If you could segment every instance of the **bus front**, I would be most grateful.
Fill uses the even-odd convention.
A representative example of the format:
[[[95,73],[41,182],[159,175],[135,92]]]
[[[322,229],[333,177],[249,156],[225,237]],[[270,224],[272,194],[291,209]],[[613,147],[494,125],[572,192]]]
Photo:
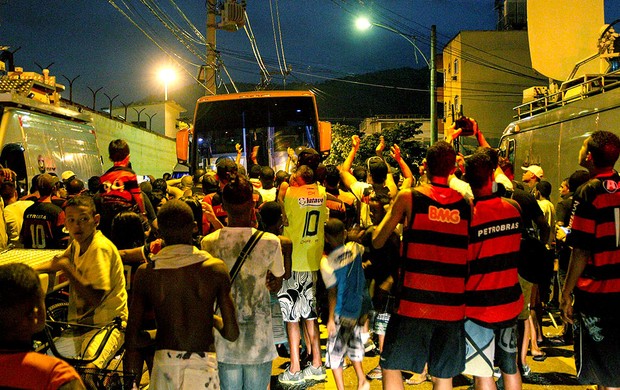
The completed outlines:
[[[329,145],[331,141],[319,136],[320,131],[331,136],[331,124],[327,133],[325,123],[319,123],[314,95],[308,91],[261,91],[253,92],[210,96],[206,96],[198,100],[195,114],[192,141],[190,151],[190,162],[193,170],[200,168],[214,168],[219,158],[236,158],[236,144],[240,145],[242,149],[241,163],[247,167],[252,166],[251,153],[255,149],[257,163],[261,165],[269,165],[276,171],[285,169],[289,148],[295,149],[301,146],[314,148],[324,155],[329,154]]]

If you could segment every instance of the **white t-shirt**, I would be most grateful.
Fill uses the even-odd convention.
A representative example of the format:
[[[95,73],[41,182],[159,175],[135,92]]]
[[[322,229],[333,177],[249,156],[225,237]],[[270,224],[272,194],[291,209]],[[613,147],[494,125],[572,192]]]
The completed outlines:
[[[23,223],[24,216],[25,210],[29,207],[35,203],[33,201],[25,200],[19,200],[5,207],[4,212],[8,237],[10,242],[15,244],[19,243],[20,234]]]
[[[259,188],[258,190],[261,195],[263,202],[266,202],[275,201],[277,193],[277,188],[273,187],[270,189]]]
[[[366,182],[361,182],[357,181],[351,185],[350,190],[351,192],[356,198],[360,203],[360,226],[363,228],[367,228],[373,225],[370,215],[369,207],[368,202],[368,195],[365,195],[365,192],[369,193],[372,189],[372,185]]]
[[[223,338],[217,331],[215,335],[216,356],[219,362],[231,364],[261,364],[271,361],[277,357],[273,336],[271,314],[270,294],[266,286],[266,277],[268,269],[277,278],[285,273],[280,241],[278,237],[270,233],[265,233],[261,238],[245,261],[232,285],[232,297],[236,307],[240,333],[237,341],[231,342]],[[215,257],[222,259],[230,270],[234,265],[241,251],[256,229],[245,227],[225,227],[204,237],[201,243],[201,248]]]
[[[552,202],[546,199],[537,200],[537,202],[543,212],[545,219],[549,225],[551,232],[554,232],[555,226],[555,208]],[[554,234],[550,233],[549,238],[547,244],[551,245],[555,240]]]
[[[95,289],[106,291],[102,300],[97,306],[89,306],[76,292],[75,288],[70,288],[69,305],[69,322],[77,322],[91,325],[102,326],[111,322],[116,317],[120,317],[125,323],[128,317],[127,298],[123,268],[121,257],[115,245],[99,231],[96,231],[91,243],[83,255],[79,256],[80,250],[79,243],[75,240],[65,252],[75,267],[77,272]]]

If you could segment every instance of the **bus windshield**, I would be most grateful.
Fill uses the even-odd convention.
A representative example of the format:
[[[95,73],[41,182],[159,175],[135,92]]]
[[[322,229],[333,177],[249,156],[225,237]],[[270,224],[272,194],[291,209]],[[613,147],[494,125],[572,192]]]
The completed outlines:
[[[258,146],[257,157],[259,165],[269,165],[276,169],[283,169],[287,156],[287,149],[302,146],[316,148],[318,143],[318,120],[316,112],[315,102],[312,96],[267,96],[233,99],[212,99],[200,102],[197,107],[194,125],[194,155],[198,166],[211,167],[215,164],[218,158],[236,156],[235,144],[240,144],[248,161],[252,148]]]

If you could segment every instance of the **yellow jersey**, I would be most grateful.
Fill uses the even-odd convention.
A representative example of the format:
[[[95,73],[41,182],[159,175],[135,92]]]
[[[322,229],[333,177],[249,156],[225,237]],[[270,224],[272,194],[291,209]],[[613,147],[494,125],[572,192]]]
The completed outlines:
[[[324,225],[328,217],[328,212],[326,204],[326,192],[324,187],[315,183],[297,187],[288,187],[284,200],[284,206],[288,224],[284,229],[283,235],[289,238],[293,242],[292,263],[292,270],[297,272],[318,271],[323,252],[324,242]]]

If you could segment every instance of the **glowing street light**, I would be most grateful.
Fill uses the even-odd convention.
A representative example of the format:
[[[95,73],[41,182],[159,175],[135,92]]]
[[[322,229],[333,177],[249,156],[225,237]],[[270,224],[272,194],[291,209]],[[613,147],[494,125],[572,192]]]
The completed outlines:
[[[360,17],[355,22],[356,28],[360,30],[367,30],[374,26],[378,27],[396,34],[400,36],[409,42],[417,52],[421,55],[430,71],[430,86],[429,84],[431,102],[430,109],[431,145],[437,141],[436,95],[435,78],[435,63],[434,59],[435,55],[435,26],[431,26],[431,55],[430,61],[415,43],[414,36],[407,35],[396,29],[379,23],[373,22],[364,17]]]
[[[168,84],[176,79],[176,73],[173,69],[167,68],[163,68],[159,73],[159,78],[164,84],[165,97],[165,101],[169,100],[168,99]]]

